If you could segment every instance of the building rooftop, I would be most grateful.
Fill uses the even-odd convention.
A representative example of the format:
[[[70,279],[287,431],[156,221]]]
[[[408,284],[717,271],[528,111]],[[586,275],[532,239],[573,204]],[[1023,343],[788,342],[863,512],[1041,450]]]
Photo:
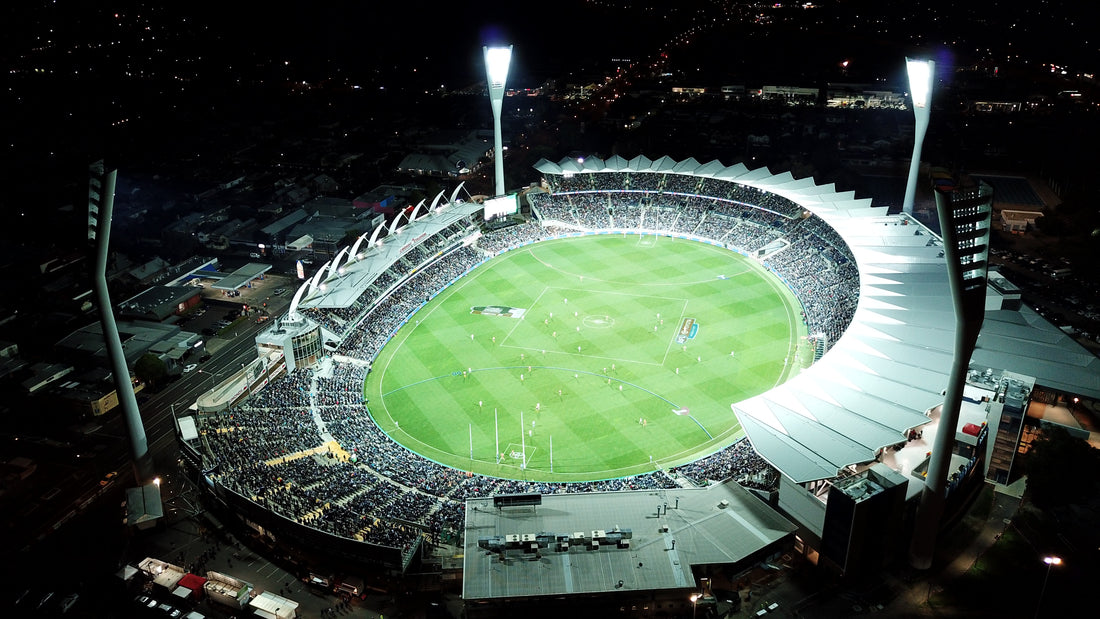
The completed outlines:
[[[219,290],[236,290],[246,285],[252,280],[260,276],[270,270],[272,266],[268,264],[256,263],[248,263],[237,269],[216,283],[212,284],[211,288]]]
[[[154,317],[159,320],[168,316],[177,310],[179,304],[201,294],[201,289],[194,286],[158,286],[150,287],[137,295],[118,304],[119,309],[124,313],[129,315]]]
[[[796,527],[735,482],[704,488],[583,494],[543,495],[540,506],[495,508],[492,497],[467,500],[463,592],[465,600],[535,596],[553,596],[586,593],[696,588],[693,566],[705,564],[734,564],[747,560],[756,560],[791,535]],[[569,551],[559,551],[552,547],[540,549],[539,557],[520,551],[506,550],[504,562],[497,553],[479,548],[479,537],[549,533],[570,536],[579,531],[590,540],[595,530],[610,534],[617,529],[620,534],[630,530],[629,548],[604,543],[593,551],[590,544],[571,544]]]

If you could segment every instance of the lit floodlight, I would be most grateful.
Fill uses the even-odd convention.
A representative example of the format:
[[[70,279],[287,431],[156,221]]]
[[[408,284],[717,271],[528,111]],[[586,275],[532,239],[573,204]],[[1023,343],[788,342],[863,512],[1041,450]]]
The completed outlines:
[[[906,63],[910,86],[911,101],[915,119],[914,134],[914,146],[906,188],[902,206],[903,212],[909,215],[913,214],[922,145],[929,122],[931,97],[935,70],[935,62],[930,60],[915,60],[906,58]]]
[[[490,99],[494,123],[494,156],[495,196],[501,196],[505,194],[504,183],[502,134],[501,125],[501,114],[505,83],[511,58],[512,46],[505,47],[483,47]]]
[[[1048,565],[1060,565],[1062,562],[1062,558],[1055,556],[1048,556],[1043,558],[1044,563]]]
[[[509,47],[500,47],[486,48],[484,53],[488,79],[490,88],[503,88],[507,76],[510,63],[512,49],[510,45]]]
[[[914,107],[926,107],[930,98],[932,87],[932,79],[934,62],[930,61],[907,59],[907,69],[911,95],[911,99]]]

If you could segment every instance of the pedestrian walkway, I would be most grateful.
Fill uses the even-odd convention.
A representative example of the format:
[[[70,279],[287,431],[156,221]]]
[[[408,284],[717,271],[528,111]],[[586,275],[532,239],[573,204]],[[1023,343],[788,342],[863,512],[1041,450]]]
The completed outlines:
[[[318,365],[313,373],[310,381],[309,398],[310,404],[309,406],[313,419],[323,443],[328,444],[337,444],[335,438],[328,432],[327,427],[320,414],[317,402],[317,393],[318,389],[317,380],[320,377],[330,378],[332,375],[332,360],[326,357]]]

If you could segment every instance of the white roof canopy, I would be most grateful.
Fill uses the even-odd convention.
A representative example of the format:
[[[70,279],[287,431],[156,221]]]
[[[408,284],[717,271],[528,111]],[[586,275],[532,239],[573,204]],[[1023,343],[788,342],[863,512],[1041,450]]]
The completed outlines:
[[[789,173],[773,174],[765,168],[749,170],[743,165],[725,166],[686,160],[611,157],[607,162],[590,156],[580,165],[570,157],[556,163],[541,159],[534,167],[545,175],[621,172],[661,173],[700,176],[749,185],[792,200],[830,224],[848,245],[860,269],[860,299],[851,325],[820,361],[774,390],[731,405],[757,452],[796,483],[831,478],[848,465],[874,460],[877,449],[904,441],[906,431],[930,422],[924,412],[941,402],[952,358],[955,325],[941,238],[909,216],[888,214],[885,207],[872,207],[870,199],[855,199],[852,192],[837,192],[832,185],[817,185],[809,178],[795,180]],[[1100,360],[1027,308],[989,311],[971,363],[1035,376],[1038,384],[1100,398]]]

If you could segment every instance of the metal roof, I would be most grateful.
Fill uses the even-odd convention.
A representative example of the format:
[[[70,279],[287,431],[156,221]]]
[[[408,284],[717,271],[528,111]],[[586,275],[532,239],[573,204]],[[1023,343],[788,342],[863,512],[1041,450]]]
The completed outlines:
[[[230,291],[239,289],[247,285],[251,281],[261,276],[273,267],[268,264],[250,262],[237,269],[217,282],[211,285],[213,289]]]
[[[731,406],[757,452],[796,483],[831,478],[847,465],[874,460],[876,450],[904,440],[905,430],[930,422],[924,412],[941,402],[952,358],[955,326],[941,238],[905,214],[889,215],[885,207],[873,207],[870,199],[855,199],[853,192],[838,192],[832,184],[816,185],[809,179],[794,180],[789,173],[773,174],[765,168],[749,170],[742,164],[720,168],[691,160],[677,163],[666,157],[653,161],[638,156],[632,160],[585,158],[582,169],[569,157],[556,164],[543,159],[533,166],[544,174],[619,172],[659,172],[709,177],[752,186],[791,199],[832,226],[847,243],[860,270],[859,302],[851,325],[819,361],[779,387]],[[1100,398],[1100,360],[1025,306],[1018,310],[988,310],[971,366],[1001,369],[1034,376],[1037,384]],[[989,286],[990,297],[1000,295]]]
[[[462,598],[466,600],[689,588],[697,587],[692,567],[701,564],[735,564],[784,539],[797,527],[734,482],[703,488],[621,492],[542,495],[542,506],[496,510],[491,497],[467,500]],[[503,563],[497,555],[478,547],[478,537],[548,533],[566,535],[597,530],[613,531],[615,527],[631,530],[630,549],[602,546],[597,551],[578,546],[566,552],[543,548],[540,560],[531,560],[511,550]],[[661,504],[668,506],[658,518],[657,509]]]
[[[358,251],[361,244],[343,250],[357,249],[354,255],[349,251],[343,251],[335,257],[336,269],[332,268],[332,261],[326,262],[312,277],[321,276],[317,287],[303,295],[300,302],[293,305],[305,308],[343,308],[351,306],[381,274],[388,270],[402,256],[413,248],[454,223],[483,209],[483,205],[475,202],[450,202],[396,228],[390,235],[379,238],[371,233],[362,235],[366,251]],[[393,224],[382,224],[386,229],[378,232],[389,230]]]

